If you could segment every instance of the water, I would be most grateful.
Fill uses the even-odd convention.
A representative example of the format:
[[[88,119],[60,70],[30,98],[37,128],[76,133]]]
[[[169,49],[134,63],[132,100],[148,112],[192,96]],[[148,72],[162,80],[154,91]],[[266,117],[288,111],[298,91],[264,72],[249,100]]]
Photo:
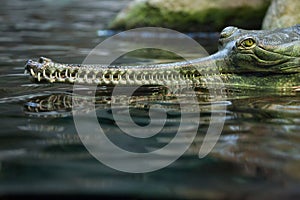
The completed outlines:
[[[198,105],[201,110],[200,125],[194,142],[184,155],[170,166],[161,170],[149,173],[137,174],[126,173],[114,170],[98,162],[86,149],[76,131],[70,102],[72,87],[67,85],[34,84],[29,81],[28,76],[23,75],[25,60],[42,56],[50,57],[60,62],[81,63],[91,49],[105,38],[97,36],[98,30],[103,30],[114,16],[128,1],[89,0],[85,1],[69,0],[62,1],[36,0],[23,1],[19,0],[2,1],[0,19],[0,45],[0,118],[1,122],[0,139],[0,192],[2,196],[22,194],[36,194],[40,195],[53,194],[76,195],[80,197],[91,195],[144,198],[149,197],[159,198],[248,199],[283,199],[299,197],[300,163],[300,139],[299,135],[300,125],[300,99],[298,93],[262,93],[256,92],[227,94],[227,101],[218,100],[200,91],[197,93]],[[110,111],[110,88],[99,88],[96,97],[96,111],[98,119],[110,140],[124,149],[141,153],[164,147],[175,135],[180,118],[179,108],[177,98],[186,98],[184,102],[191,103],[186,96],[166,96],[162,88],[153,87],[140,90],[130,101],[131,115],[139,125],[146,126],[149,122],[148,107],[156,108],[156,113],[160,113],[164,107],[169,113],[168,124],[159,135],[148,139],[135,139],[122,133],[115,123]],[[197,157],[207,129],[211,114],[211,102],[218,108],[221,104],[227,108],[225,125],[217,144],[209,155],[202,159]],[[121,63],[166,62],[166,60],[155,60],[146,58],[144,54],[135,54],[117,60]],[[190,104],[192,109],[188,105],[184,112],[191,116],[184,121],[183,131],[189,136],[195,117],[193,110],[194,104]],[[211,52],[216,51],[215,38],[205,39],[198,39]],[[104,152],[104,156],[113,160],[117,159],[121,162],[126,162],[129,158],[123,158],[113,152]],[[86,101],[83,97],[76,100],[80,113],[90,113],[84,106]],[[117,110],[125,125],[129,123],[126,118],[122,118],[124,114],[123,103],[127,100],[121,99]],[[176,153],[177,148],[167,154],[165,158]],[[88,91],[82,90],[83,95]],[[178,145],[184,142],[178,141]]]

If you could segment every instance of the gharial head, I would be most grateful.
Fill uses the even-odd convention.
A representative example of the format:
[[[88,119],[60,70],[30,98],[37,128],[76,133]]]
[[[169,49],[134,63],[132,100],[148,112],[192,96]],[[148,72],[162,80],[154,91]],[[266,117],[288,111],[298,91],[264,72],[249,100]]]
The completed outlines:
[[[296,25],[288,28],[277,29],[273,30],[258,30],[252,31],[240,29],[231,26],[226,28],[221,32],[219,42],[219,50],[228,50],[226,60],[229,65],[233,65],[235,68],[235,73],[241,72],[242,73],[248,72],[271,73],[296,73],[300,72],[300,25]]]
[[[56,77],[55,78],[52,76],[56,76],[58,75],[54,73],[56,72],[61,68],[63,68],[63,66],[60,66],[57,62],[57,64],[52,61],[51,59],[44,57],[40,57],[37,61],[29,60],[26,62],[25,67],[25,73],[29,73],[30,74],[32,79],[35,80],[41,81],[42,80],[48,80],[48,82],[54,82]]]

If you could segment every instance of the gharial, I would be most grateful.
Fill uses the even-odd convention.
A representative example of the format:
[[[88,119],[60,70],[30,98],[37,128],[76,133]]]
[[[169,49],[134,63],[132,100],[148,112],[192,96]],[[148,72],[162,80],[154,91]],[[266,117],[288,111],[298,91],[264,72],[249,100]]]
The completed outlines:
[[[225,28],[220,34],[219,43],[219,49],[216,53],[206,57],[192,60],[163,64],[135,66],[113,66],[65,64],[57,63],[48,58],[42,57],[37,61],[28,60],[25,66],[25,71],[30,74],[31,78],[35,81],[57,83],[55,82],[86,84],[109,85],[175,85],[186,84],[199,85],[205,87],[211,83],[215,83],[221,80],[225,85],[225,87],[252,88],[267,88],[283,90],[290,88],[300,90],[300,25],[296,25],[291,27],[272,30],[245,30],[230,26]]]

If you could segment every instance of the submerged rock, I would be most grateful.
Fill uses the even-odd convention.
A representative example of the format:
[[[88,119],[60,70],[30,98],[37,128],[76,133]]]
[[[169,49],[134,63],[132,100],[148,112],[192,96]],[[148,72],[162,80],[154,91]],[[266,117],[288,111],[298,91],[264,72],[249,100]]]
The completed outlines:
[[[181,31],[218,31],[229,25],[232,25],[247,29],[260,29],[264,15],[270,3],[270,0],[238,0],[240,1],[232,0],[134,0],[125,9],[120,12],[110,25],[110,28],[115,29],[127,29],[146,26],[156,26],[175,29]]]
[[[296,0],[273,0],[268,10],[264,20],[263,23],[263,29],[270,29],[287,27],[292,26],[296,24],[300,24],[300,1]]]

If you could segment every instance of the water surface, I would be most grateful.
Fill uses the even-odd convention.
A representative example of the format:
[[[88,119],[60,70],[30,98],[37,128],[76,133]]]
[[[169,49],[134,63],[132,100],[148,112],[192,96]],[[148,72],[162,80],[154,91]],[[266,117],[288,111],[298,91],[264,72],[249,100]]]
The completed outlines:
[[[60,1],[38,0],[23,1],[19,0],[2,1],[0,17],[0,67],[0,118],[1,122],[0,137],[0,195],[33,194],[54,194],[115,196],[144,198],[148,197],[163,198],[248,199],[283,199],[299,197],[300,161],[300,97],[298,93],[250,92],[246,93],[238,92],[226,94],[227,98],[223,101],[215,99],[203,91],[197,93],[198,105],[201,110],[200,125],[194,142],[189,150],[178,160],[168,167],[151,173],[133,174],[116,171],[102,164],[90,155],[82,143],[75,129],[70,101],[72,86],[60,84],[36,84],[29,81],[28,76],[23,74],[25,60],[42,56],[50,57],[60,62],[81,63],[91,49],[106,38],[97,36],[97,31],[105,29],[112,18],[128,1],[89,0],[85,1],[69,0]],[[148,107],[165,108],[170,112],[168,126],[157,136],[149,139],[137,140],[125,135],[118,129],[110,112],[110,92],[108,88],[100,88],[97,94],[96,109],[98,118],[110,139],[116,144],[129,151],[146,152],[163,147],[174,137],[180,116],[177,96],[166,96],[162,88],[153,87],[137,92],[130,102],[131,115],[139,125],[148,125]],[[198,153],[207,129],[211,114],[211,103],[226,105],[226,121],[218,143],[209,155],[202,159],[198,159]],[[167,62],[162,59],[152,60],[139,53],[140,57],[132,56],[123,57],[117,62],[124,63]],[[215,38],[197,39],[212,53],[216,48]],[[106,151],[107,156],[113,159],[125,159]],[[184,131],[189,134],[189,123],[185,123]],[[84,105],[84,100],[79,98],[78,105]],[[122,105],[119,112],[122,117]],[[89,112],[83,108],[80,112]],[[193,110],[186,110],[191,115]],[[188,119],[192,125],[193,118]],[[185,103],[190,103],[187,97]],[[124,124],[128,123],[124,117]]]

